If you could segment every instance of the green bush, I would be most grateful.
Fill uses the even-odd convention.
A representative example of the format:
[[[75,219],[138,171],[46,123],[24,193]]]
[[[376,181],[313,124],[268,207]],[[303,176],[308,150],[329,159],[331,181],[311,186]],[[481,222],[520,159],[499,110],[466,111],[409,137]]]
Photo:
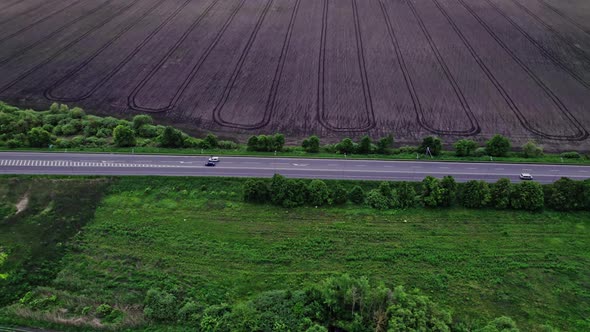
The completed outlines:
[[[467,182],[463,185],[461,201],[464,206],[470,208],[481,208],[487,206],[491,199],[491,195],[489,185],[483,181],[478,181],[472,180]]]
[[[266,180],[260,179],[248,179],[244,184],[244,200],[248,202],[261,203],[265,203],[270,200],[269,193],[269,188]]]
[[[38,127],[34,128],[32,128],[28,133],[28,137],[27,137],[29,145],[29,146],[34,147],[48,147],[48,146],[51,142],[51,134],[47,131],[42,128]]]
[[[444,190],[441,185],[439,180],[431,176],[427,176],[422,182],[423,188],[421,199],[424,206],[432,208],[441,206],[444,200]]]
[[[513,186],[511,193],[511,206],[515,209],[521,210],[536,211],[543,209],[544,205],[544,194],[543,187],[539,183],[530,181],[528,182],[523,182],[517,185]]]
[[[302,142],[302,146],[305,151],[309,153],[318,153],[320,150],[320,140],[317,136],[313,135],[306,139]]]
[[[461,139],[454,144],[455,152],[456,156],[469,156],[473,155],[473,154],[477,148],[477,144],[475,141],[467,139]]]
[[[346,138],[336,145],[336,149],[339,153],[344,154],[349,154],[353,153],[355,149],[355,145],[353,141],[349,138]]]
[[[383,195],[382,191],[378,189],[374,189],[368,192],[366,199],[366,202],[370,207],[381,210],[385,210],[389,208],[390,207],[390,203],[388,198],[387,197]]]
[[[352,188],[353,189],[349,192],[348,196],[351,202],[355,204],[363,204],[365,201],[365,195],[364,190],[359,186],[357,185]]]
[[[454,202],[456,198],[457,193],[458,185],[455,180],[452,176],[444,176],[440,183],[443,190],[443,195],[442,199],[441,206],[450,207]]]
[[[206,136],[203,140],[204,148],[209,149],[214,149],[218,147],[219,143],[217,136],[211,133],[210,133],[206,135]]]
[[[333,205],[340,205],[345,204],[348,200],[348,194],[346,190],[343,186],[337,184],[330,192],[330,200]]]
[[[371,152],[372,141],[370,137],[366,135],[361,138],[361,139],[357,147],[356,152],[359,154],[370,154]]]
[[[474,332],[520,332],[516,324],[511,318],[506,316],[502,316],[495,319],[489,323],[483,328],[477,330]]]
[[[132,128],[136,131],[137,131],[144,126],[149,125],[153,125],[153,120],[151,116],[143,114],[139,115],[137,115],[133,117],[132,122]]]
[[[199,305],[193,301],[188,301],[179,309],[178,314],[178,321],[186,323],[198,323],[201,317],[202,311],[203,313],[204,307]]]
[[[578,182],[567,178],[563,177],[552,184],[545,186],[545,205],[550,208],[560,211],[571,211],[581,209],[585,206],[583,199],[584,197],[583,189],[583,182]]]
[[[424,138],[421,144],[418,149],[419,153],[423,154],[427,153],[428,148],[430,152],[433,156],[439,156],[442,151],[442,142],[439,138],[430,136],[425,138]]]
[[[487,155],[487,152],[485,147],[478,147],[480,148],[476,148],[474,152],[474,156],[478,157],[482,157]]]
[[[510,207],[510,201],[511,191],[512,185],[509,179],[505,178],[501,178],[495,183],[491,187],[491,200],[490,205],[497,209],[505,209]]]
[[[133,131],[130,127],[123,125],[118,125],[113,132],[113,136],[114,142],[117,146],[122,147],[128,147],[135,146],[136,142],[135,135]]]
[[[417,194],[415,190],[414,185],[408,182],[401,182],[396,185],[395,189],[396,197],[396,203],[395,207],[404,208],[411,208],[416,206],[418,201]]]
[[[144,303],[144,315],[149,319],[160,322],[172,322],[176,321],[178,309],[178,304],[175,296],[174,295],[162,290],[152,288],[148,290]]]
[[[70,110],[70,116],[75,119],[81,119],[86,116],[84,110],[78,107],[76,107]]]
[[[96,309],[96,316],[100,318],[103,318],[111,314],[113,310],[113,309],[110,305],[106,304],[100,304]]]
[[[511,148],[511,144],[509,139],[501,135],[496,135],[486,142],[486,149],[487,153],[491,156],[498,157],[503,157],[507,155]]]
[[[376,151],[379,154],[387,155],[392,154],[392,150],[394,142],[394,138],[391,134],[387,136],[382,138],[377,142],[377,146]]]
[[[180,148],[184,146],[184,140],[182,132],[168,125],[164,130],[162,134],[158,137],[158,141],[160,146],[168,148]]]
[[[218,146],[219,149],[228,150],[234,150],[239,148],[239,145],[236,143],[231,141],[225,140],[221,140],[223,141],[219,141]]]
[[[543,154],[543,149],[534,142],[533,141],[529,141],[523,145],[522,148],[523,152],[523,156],[526,158],[537,158],[542,156]]]
[[[577,152],[573,151],[574,152],[565,152],[560,155],[562,158],[567,159],[581,159],[582,156]]]
[[[308,193],[308,202],[313,206],[321,206],[327,204],[329,199],[330,193],[327,186],[325,182],[321,180],[315,179],[310,182],[307,189]]]

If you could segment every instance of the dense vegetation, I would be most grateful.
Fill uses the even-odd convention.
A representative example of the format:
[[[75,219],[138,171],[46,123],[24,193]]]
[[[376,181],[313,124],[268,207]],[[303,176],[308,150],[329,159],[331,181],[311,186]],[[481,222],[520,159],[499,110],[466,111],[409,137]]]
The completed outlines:
[[[251,136],[245,144],[226,140],[219,140],[213,133],[201,138],[194,138],[179,130],[169,126],[155,125],[149,115],[136,115],[130,121],[111,117],[101,117],[88,115],[80,108],[70,108],[66,105],[53,104],[48,111],[22,110],[0,102],[0,146],[11,148],[91,149],[108,150],[133,147],[141,149],[145,152],[159,152],[168,151],[160,149],[183,149],[191,153],[221,153],[225,151],[236,154],[269,153],[290,153],[296,155],[327,156],[335,157],[339,155],[349,156],[353,155],[362,156],[374,155],[386,158],[413,158],[420,157],[450,159],[504,158],[506,160],[547,161],[552,162],[565,160],[579,162],[588,160],[588,156],[575,152],[565,152],[559,155],[545,155],[541,146],[532,141],[526,143],[516,152],[512,150],[512,144],[508,138],[498,135],[493,137],[482,146],[473,140],[461,139],[453,144],[454,151],[444,151],[442,139],[435,137],[425,137],[419,146],[395,146],[395,140],[392,134],[374,141],[369,136],[363,136],[356,142],[349,137],[336,144],[321,145],[320,138],[314,135],[302,141],[301,147],[285,146],[285,138],[283,134]]]
[[[476,209],[487,208],[537,211],[547,208],[562,211],[590,210],[590,180],[579,181],[563,178],[552,184],[542,185],[536,182],[523,182],[513,185],[509,179],[501,179],[491,185],[483,181],[472,180],[465,183],[456,183],[452,176],[445,176],[442,180],[429,176],[420,183],[410,182],[380,182],[379,187],[366,192],[357,185],[348,191],[339,184],[330,187],[322,180],[309,181],[286,178],[276,173],[272,179],[250,179],[245,182],[243,192],[245,201],[255,203],[269,203],[288,208],[303,206],[341,205],[350,202],[357,205],[366,205],[380,210],[422,207],[431,208],[449,207],[457,205]]]
[[[81,331],[93,328],[124,328],[160,330],[243,331],[298,330],[321,331],[338,327],[353,331],[407,331],[402,325],[437,331],[516,331],[515,324],[523,331],[581,331],[590,329],[590,296],[587,286],[590,218],[586,212],[536,212],[451,208],[402,208],[379,210],[351,203],[319,208],[287,208],[243,202],[245,179],[173,178],[146,178],[88,179],[2,177],[0,183],[6,198],[0,228],[5,265],[0,266],[0,274],[11,276],[20,269],[18,251],[40,238],[45,245],[43,252],[59,248],[60,254],[49,258],[35,250],[33,261],[55,266],[56,272],[43,273],[40,283],[23,283],[21,288],[8,288],[11,304],[0,310],[0,323],[80,326]],[[353,201],[357,194],[388,190],[382,182],[302,181],[305,188],[316,188],[313,200],[324,199],[325,189],[339,188],[339,199]],[[60,239],[47,238],[52,219],[42,217],[61,206],[74,206],[80,211],[59,227],[87,223],[80,233],[67,231]],[[26,191],[31,194],[28,209],[15,216],[15,205]],[[21,231],[6,232],[25,216],[26,237],[18,237]],[[410,198],[417,189],[406,185],[395,189]],[[72,197],[94,196],[96,203],[104,195],[100,205]],[[80,188],[95,188],[87,193]]]

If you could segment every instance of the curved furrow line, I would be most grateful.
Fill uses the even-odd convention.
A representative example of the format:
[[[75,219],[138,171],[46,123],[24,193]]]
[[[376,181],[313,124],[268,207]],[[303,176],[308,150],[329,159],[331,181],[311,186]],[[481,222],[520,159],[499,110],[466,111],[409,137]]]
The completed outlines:
[[[98,11],[109,4],[115,0],[108,0],[89,12],[83,15],[77,17],[73,20],[63,25],[53,32],[39,40],[20,49],[16,51],[7,57],[0,60],[0,66],[18,56],[20,56],[45,41],[59,34],[64,30]]]
[[[246,125],[225,121],[223,125],[227,127],[239,129],[249,129],[249,130],[262,128],[270,122],[273,112],[274,114],[277,94],[286,60],[286,56],[289,49],[291,40],[294,23],[298,13],[301,0],[296,0],[293,11],[291,15],[278,63],[276,68],[268,98],[267,99],[262,121],[256,124],[250,125]],[[222,108],[221,108],[218,113],[221,114]],[[233,90],[233,85],[229,88]],[[218,116],[221,120],[221,115]]]
[[[320,46],[320,53],[318,73],[318,91],[317,116],[319,124],[329,130],[340,132],[364,132],[373,128],[376,126],[374,113],[366,69],[365,59],[361,32],[358,11],[356,4],[356,0],[352,0],[353,16],[355,32],[355,39],[357,51],[357,58],[361,79],[365,107],[368,117],[368,124],[362,127],[337,127],[332,125],[326,120],[325,109],[325,75],[327,32],[328,16],[328,0],[324,0],[324,8],[322,16],[322,26]]]
[[[31,11],[37,10],[41,8],[54,3],[54,2],[65,1],[63,0],[51,0],[46,2],[45,2],[31,10],[27,10],[18,14],[12,16],[8,19],[1,22],[0,21],[0,25],[3,25],[7,23],[15,20],[21,17],[21,16],[25,16],[29,14],[30,14]]]
[[[531,36],[525,31],[513,20],[503,11],[493,3],[489,0],[484,0],[493,8],[504,18],[518,31],[537,48],[544,57],[550,60],[553,64],[557,66],[567,73],[573,78],[586,88],[590,90],[590,83],[586,82],[586,80],[568,67],[561,60],[554,56],[544,47],[535,39]]]
[[[576,140],[581,138],[584,139],[583,135],[578,135],[572,136],[547,134],[533,127],[527,120],[511,97],[478,54],[448,13],[442,6],[438,0],[432,0],[435,5],[447,20],[455,32],[459,37],[470,54],[505,101],[509,108],[515,115],[522,126],[528,131],[543,138],[558,140]]]
[[[412,0],[405,0],[417,20],[420,27],[428,42],[428,43],[436,58],[438,63],[443,70],[445,76],[451,85],[456,96],[460,103],[462,108],[470,122],[471,128],[467,130],[457,131],[447,131],[452,134],[456,135],[474,135],[480,132],[480,128],[476,118],[472,111],[468,102],[461,90],[456,80],[449,69],[444,59],[440,53],[437,46],[429,32],[421,17],[412,3]]]
[[[47,58],[43,61],[27,71],[17,77],[17,78],[1,87],[0,88],[0,93],[4,92],[35,71],[44,66],[60,55],[64,53],[77,43],[85,38],[92,33],[105,25],[117,17],[121,15],[129,9],[141,0],[134,0],[129,4],[120,10],[114,15],[105,19],[80,36],[63,47],[58,51],[51,56]]]
[[[584,140],[590,135],[586,130],[561,101],[558,96],[553,93],[533,71],[511,50],[496,34],[487,24],[470,6],[466,4],[464,0],[457,0],[480,24],[498,44],[528,75],[544,92],[553,102],[557,107],[570,121],[578,131],[577,135],[560,137],[555,139],[568,140]]]
[[[574,19],[567,15],[563,12],[547,2],[548,1],[542,0],[538,0],[540,3],[549,9],[569,22],[586,34],[590,36],[590,30],[587,28],[583,26]]]
[[[376,127],[375,117],[369,81],[367,72],[366,65],[363,42],[358,11],[357,0],[352,0],[355,27],[357,51],[357,58],[361,75],[361,80],[363,88],[363,94],[365,105],[368,115],[368,125],[365,129],[360,127],[360,130],[366,130]],[[344,130],[349,128],[339,128],[339,130]]]
[[[232,123],[223,120],[220,113],[228,98],[242,68],[246,58],[253,44],[262,25],[273,2],[273,0],[268,0],[255,25],[246,45],[242,51],[235,68],[230,79],[224,88],[222,96],[213,111],[213,121],[221,126],[232,127]]]
[[[549,24],[539,16],[535,14],[525,6],[516,0],[511,0],[512,2],[534,19],[555,35],[561,40],[566,43],[570,45],[573,50],[585,59],[590,63],[590,57],[581,49],[575,46],[575,42],[561,33],[555,29]]]
[[[185,8],[192,0],[187,0],[169,16],[138,45],[135,49],[104,77],[95,84],[86,92],[81,95],[74,97],[59,97],[54,94],[54,90],[74,76],[89,64],[109,46],[112,44],[132,27],[126,29],[120,33],[111,40],[103,47],[97,51],[78,66],[69,72],[44,91],[44,96],[50,100],[64,102],[73,102],[82,100],[89,97],[101,86],[118,72],[126,64],[161,30]],[[150,9],[150,12],[161,4],[163,2],[159,2],[153,9]],[[136,23],[145,18],[145,16],[136,21]]]
[[[65,7],[46,16],[30,24],[7,36],[0,39],[0,43],[1,43],[21,33],[31,29],[32,28],[36,25],[45,21],[57,15],[62,13],[64,11],[80,3],[81,2],[86,1],[88,0],[76,0],[70,4]]]
[[[175,94],[172,100],[164,108],[151,108],[138,105],[136,101],[137,96],[147,84],[163,66],[170,57],[180,46],[194,29],[199,26],[203,19],[220,0],[214,0],[197,18],[185,32],[181,37],[150,72],[144,79],[143,78],[128,97],[128,105],[131,110],[153,113],[160,113],[169,111],[173,109],[180,98],[208,56],[219,41],[238,12],[244,4],[245,0],[241,0],[231,13],[212,43],[208,47],[206,51],[201,57],[198,63],[193,67],[191,71]]]

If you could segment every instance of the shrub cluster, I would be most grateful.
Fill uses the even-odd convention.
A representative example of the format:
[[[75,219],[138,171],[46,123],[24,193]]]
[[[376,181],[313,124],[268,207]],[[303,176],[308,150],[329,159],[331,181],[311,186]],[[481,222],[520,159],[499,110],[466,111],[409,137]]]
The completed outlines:
[[[199,331],[304,331],[308,332],[347,331],[367,332],[372,331],[450,331],[465,327],[465,323],[453,321],[451,312],[433,301],[417,289],[407,290],[402,286],[388,287],[383,284],[375,284],[365,277],[355,278],[345,274],[339,276],[331,277],[303,289],[270,291],[259,294],[248,300],[231,304],[200,305],[192,299],[183,297],[180,291],[178,295],[158,289],[150,289],[147,293],[144,304],[144,315],[152,321],[159,323],[183,322]],[[500,317],[493,320],[479,330],[477,326],[468,326],[469,330],[478,331],[519,331],[513,320],[508,317]]]
[[[366,205],[379,210],[420,207],[433,208],[459,206],[476,209],[485,208],[537,211],[547,208],[561,211],[590,210],[590,180],[579,181],[563,178],[552,184],[544,185],[531,181],[514,184],[508,179],[500,179],[495,183],[489,184],[483,181],[468,181],[464,183],[457,183],[451,175],[440,179],[428,176],[421,183],[403,182],[381,182],[377,187],[366,191],[360,186],[354,186],[348,191],[339,184],[330,186],[321,180],[308,181],[286,178],[276,173],[271,180],[263,179],[248,179],[244,185],[244,201],[263,204],[268,203],[284,207],[337,205],[349,202],[356,205]]]
[[[69,109],[68,105],[52,104],[48,111],[23,110],[0,103],[0,144],[10,148],[28,147],[43,148],[51,147],[64,148],[73,148],[88,147],[93,148],[114,146],[123,147],[147,146],[172,148],[237,149],[238,144],[228,141],[221,141],[212,133],[201,139],[194,138],[179,130],[169,126],[153,125],[153,119],[148,115],[137,115],[130,121],[113,118],[88,115],[80,108]]]
[[[285,139],[284,135],[280,134],[273,135],[262,135],[252,136],[248,139],[247,143],[247,147],[248,151],[267,152],[282,151],[283,147],[285,143]]]

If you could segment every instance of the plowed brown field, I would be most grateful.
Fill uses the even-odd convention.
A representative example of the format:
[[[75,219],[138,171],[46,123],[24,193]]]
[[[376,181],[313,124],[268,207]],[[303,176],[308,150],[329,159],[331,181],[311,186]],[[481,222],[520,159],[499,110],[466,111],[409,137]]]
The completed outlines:
[[[431,133],[452,138],[471,136],[485,138],[499,132],[520,141],[532,138],[550,145],[566,144],[586,147],[590,125],[590,2],[583,0],[95,0],[0,0],[0,99],[22,106],[45,107],[53,101],[78,105],[102,114],[127,115],[150,113],[186,129],[205,130],[241,135],[280,132],[295,138],[313,134],[334,138],[367,133],[375,137],[392,133],[398,138],[412,141]]]

